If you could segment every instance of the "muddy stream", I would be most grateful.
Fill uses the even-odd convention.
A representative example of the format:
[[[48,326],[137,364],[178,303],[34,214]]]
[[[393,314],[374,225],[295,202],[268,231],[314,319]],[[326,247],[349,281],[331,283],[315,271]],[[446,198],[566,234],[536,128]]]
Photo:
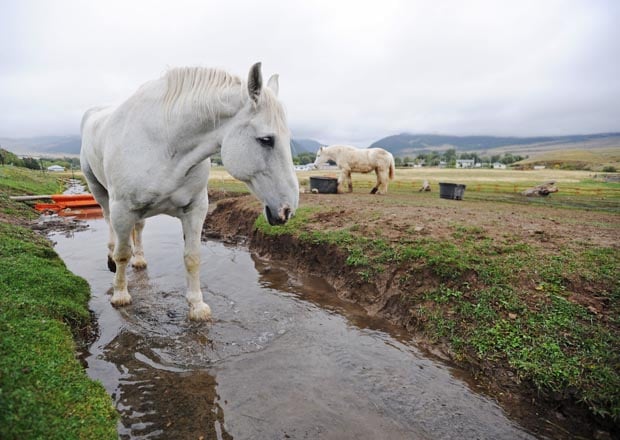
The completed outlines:
[[[103,220],[88,220],[90,228],[77,232],[51,235],[57,250],[71,271],[87,279],[93,292],[90,306],[98,319],[99,333],[86,358],[88,375],[104,383],[122,417],[118,428],[121,439],[447,439],[532,439],[525,429],[509,419],[495,402],[471,390],[463,374],[427,357],[386,322],[368,318],[360,308],[338,300],[332,288],[319,278],[306,276],[254,256],[242,247],[232,247],[213,240],[202,244],[202,289],[215,317],[211,324],[189,323],[184,295],[185,278],[182,258],[183,248],[180,221],[161,215],[148,220],[144,231],[145,253],[149,265],[145,271],[129,271],[129,288],[134,304],[117,310],[110,305],[112,275],[106,268],[107,227]]]

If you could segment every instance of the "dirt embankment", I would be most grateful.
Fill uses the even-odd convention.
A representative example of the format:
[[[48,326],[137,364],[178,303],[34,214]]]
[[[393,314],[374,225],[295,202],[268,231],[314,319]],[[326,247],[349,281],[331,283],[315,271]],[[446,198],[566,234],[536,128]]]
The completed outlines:
[[[255,221],[263,209],[251,196],[229,198],[213,194],[211,200],[218,200],[217,207],[207,218],[203,235],[229,241],[244,242],[254,251],[275,261],[284,261],[300,270],[320,275],[334,287],[342,299],[352,301],[364,307],[370,315],[382,317],[409,330],[429,352],[470,371],[474,376],[482,378],[475,386],[495,397],[511,413],[536,433],[554,438],[575,438],[581,437],[612,438],[619,433],[617,426],[593,417],[570,393],[541,394],[530,382],[520,380],[506,363],[488,362],[467,354],[455,356],[448,344],[427,340],[417,331],[424,327],[424,318],[403,299],[403,293],[420,296],[441,286],[441,280],[424,265],[414,268],[416,276],[411,277],[411,266],[395,264],[369,278],[360,275],[359,268],[348,263],[349,254],[335,244],[315,244],[288,234],[265,234],[255,227]],[[447,205],[433,206],[409,206],[401,202],[386,204],[382,199],[368,198],[362,210],[357,199],[302,195],[302,203],[307,202],[315,208],[308,230],[346,229],[370,235],[379,230],[382,237],[393,244],[412,234],[448,238],[454,230],[455,222],[466,227],[468,232],[484,231],[485,236],[497,239],[505,236],[508,228],[513,241],[516,235],[522,242],[541,245],[550,253],[585,242],[617,247],[618,230],[596,227],[598,213],[571,212],[571,221],[557,221],[564,214],[561,210],[541,216],[527,209],[502,208],[494,212],[479,212],[476,207]],[[605,319],[610,310],[605,304],[587,293],[587,285],[585,291],[571,299],[591,309],[600,319]],[[476,274],[467,272],[462,275],[472,287],[476,287]],[[330,204],[330,209],[322,212],[321,204]],[[607,214],[601,214],[601,221],[608,221]],[[375,208],[381,209],[381,218],[377,217]],[[336,199],[339,209],[333,209]],[[582,226],[575,229],[575,222]]]

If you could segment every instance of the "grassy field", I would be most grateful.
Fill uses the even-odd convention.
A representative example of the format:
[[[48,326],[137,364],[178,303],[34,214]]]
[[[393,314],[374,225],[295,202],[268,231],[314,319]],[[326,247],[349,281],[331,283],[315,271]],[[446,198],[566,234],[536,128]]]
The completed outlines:
[[[86,282],[69,271],[54,251],[50,242],[26,228],[13,223],[23,223],[36,216],[26,205],[10,201],[9,195],[33,193],[40,194],[56,193],[60,189],[57,175],[44,174],[12,167],[0,167],[0,292],[0,410],[0,439],[117,439],[116,426],[117,414],[108,395],[100,384],[90,380],[75,355],[76,351],[74,337],[84,332],[90,324],[88,305],[90,290]]]
[[[581,149],[554,151],[543,152],[532,156],[518,163],[523,165],[534,164],[545,164],[548,166],[555,166],[565,168],[571,167],[576,168],[596,170],[600,170],[608,166],[611,166],[620,169],[620,147],[615,148]]]
[[[566,208],[591,209],[615,212],[620,212],[620,181],[608,182],[603,179],[601,174],[592,172],[549,169],[520,171],[516,170],[424,168],[418,169],[402,168],[396,170],[395,179],[390,182],[389,192],[397,194],[409,194],[418,192],[424,180],[428,180],[434,192],[439,192],[439,181],[466,184],[465,197],[472,200],[521,204],[538,204]],[[211,170],[209,188],[234,192],[247,192],[247,187],[241,182],[232,178],[222,167],[216,167]],[[521,191],[554,179],[560,191],[547,198],[526,198],[521,195]],[[367,193],[377,183],[374,174],[353,173],[354,193]],[[297,173],[302,189],[309,191],[309,180],[311,176],[321,176],[338,177],[338,170],[316,170]]]

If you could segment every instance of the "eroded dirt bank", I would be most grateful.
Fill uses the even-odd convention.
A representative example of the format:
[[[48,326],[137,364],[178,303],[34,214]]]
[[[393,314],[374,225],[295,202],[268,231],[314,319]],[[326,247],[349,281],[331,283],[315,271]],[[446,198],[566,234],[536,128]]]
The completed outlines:
[[[543,393],[528,380],[521,380],[505,360],[495,359],[487,361],[466,352],[455,354],[443,337],[431,340],[427,336],[427,318],[412,306],[408,298],[419,297],[442,286],[442,279],[422,264],[414,268],[401,262],[387,265],[370,277],[350,260],[351,256],[338,245],[298,238],[293,234],[270,234],[255,228],[255,221],[261,212],[261,205],[251,196],[224,198],[219,195],[216,209],[206,219],[204,235],[232,241],[245,241],[252,251],[273,260],[284,260],[300,271],[321,275],[335,288],[341,298],[362,305],[369,315],[385,318],[409,330],[420,345],[433,354],[467,369],[480,379],[475,385],[496,398],[504,407],[532,431],[554,438],[615,438],[619,436],[618,426],[606,419],[595,418],[571,391]],[[445,239],[454,234],[455,225],[465,233],[483,235],[488,238],[506,238],[506,231],[510,230],[510,240],[544,246],[544,252],[552,253],[585,242],[618,247],[618,230],[610,226],[610,214],[555,210],[543,213],[527,208],[501,207],[494,211],[480,212],[477,206],[447,204],[442,200],[439,206],[409,206],[405,200],[387,204],[385,199],[362,197],[362,201],[345,196],[302,195],[301,206],[311,206],[311,219],[306,232],[347,230],[361,235],[376,236],[377,232],[389,242],[396,243],[407,235],[416,234]],[[585,285],[581,279],[567,280],[572,283],[570,300],[589,308],[598,319],[608,320],[614,309],[609,301],[596,295],[596,286]],[[475,289],[479,283],[476,273],[466,270],[461,274],[460,285],[464,283]],[[535,283],[537,280],[524,280],[523,283]],[[570,213],[570,222],[562,218]]]

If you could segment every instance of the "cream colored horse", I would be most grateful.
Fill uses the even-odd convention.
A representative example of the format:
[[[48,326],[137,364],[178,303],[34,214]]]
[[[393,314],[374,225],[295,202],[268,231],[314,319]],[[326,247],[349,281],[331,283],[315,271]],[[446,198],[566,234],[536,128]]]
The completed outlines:
[[[132,302],[127,289],[126,268],[133,254],[135,267],[145,267],[141,238],[145,219],[162,213],[181,219],[185,244],[184,254],[190,319],[205,320],[211,316],[210,308],[203,300],[200,279],[200,240],[203,223],[208,210],[207,186],[209,171],[209,157],[219,151],[225,168],[234,177],[244,182],[263,204],[265,218],[271,225],[285,223],[298,207],[299,189],[290,151],[290,136],[282,107],[277,98],[278,78],[274,74],[264,88],[260,62],[251,67],[247,82],[220,70],[201,68],[173,68],[163,77],[145,84],[132,96],[118,107],[90,109],[84,116],[82,123],[81,167],[92,193],[103,209],[105,219],[110,224],[109,266],[115,273],[112,305],[121,306]]]
[[[377,178],[377,183],[371,191],[371,195],[376,193],[383,194],[387,193],[389,180],[394,179],[394,159],[391,153],[381,148],[373,148],[361,149],[350,146],[342,145],[323,146],[318,150],[314,164],[316,168],[330,160],[335,162],[341,170],[338,182],[338,193],[344,193],[346,188],[352,193],[352,184],[351,173],[355,172],[368,173],[375,170]]]

